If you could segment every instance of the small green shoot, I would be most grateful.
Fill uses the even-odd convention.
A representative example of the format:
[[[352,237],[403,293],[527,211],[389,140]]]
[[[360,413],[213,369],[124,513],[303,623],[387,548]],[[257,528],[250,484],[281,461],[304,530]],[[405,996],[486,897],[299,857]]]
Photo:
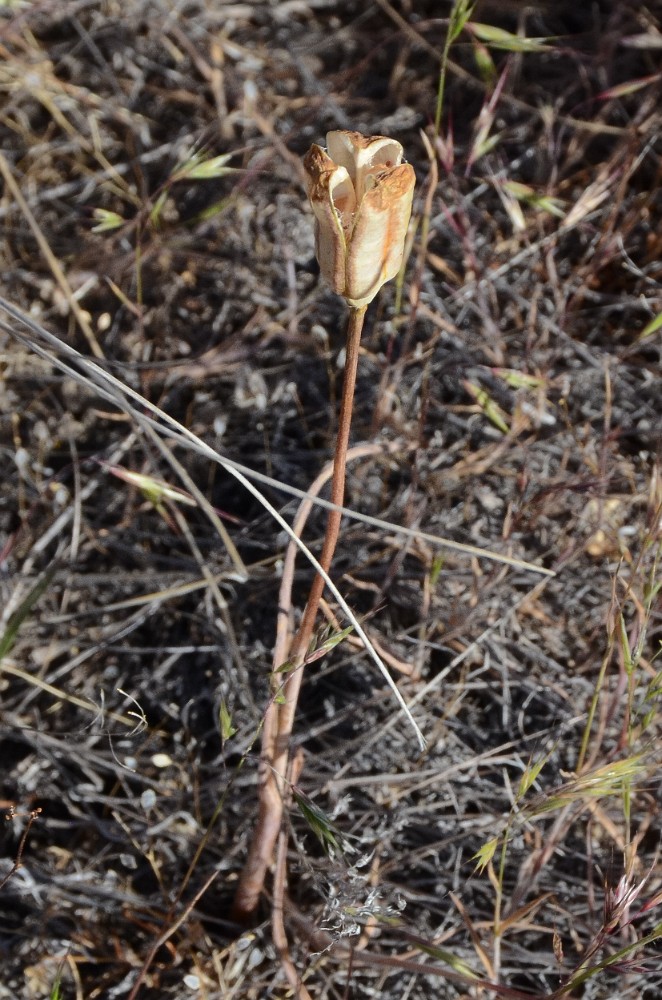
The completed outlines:
[[[515,198],[507,188],[503,185],[496,188],[504,208],[508,215],[514,232],[523,232],[527,225],[520,202]]]
[[[481,875],[493,860],[499,841],[499,837],[497,836],[492,838],[488,841],[473,855],[471,860],[476,861],[476,865],[474,869],[474,874],[478,871]]]
[[[191,506],[196,506],[196,502],[190,495],[180,488],[172,486],[164,481],[149,475],[138,473],[116,466],[105,466],[113,475],[127,483],[138,488],[144,496],[157,510],[161,509],[164,501],[169,500]]]
[[[496,376],[500,378],[513,389],[538,389],[546,385],[546,381],[544,378],[527,374],[514,369],[494,367],[490,369]]]
[[[550,38],[528,38],[513,34],[505,29],[477,22],[469,22],[465,27],[480,41],[495,49],[516,52],[536,52],[547,51],[552,47],[547,44]]]
[[[644,696],[642,710],[641,727],[643,733],[661,710],[662,696],[662,671],[659,671],[652,679],[648,685]],[[662,653],[662,642],[659,651],[654,660],[658,658]]]
[[[16,610],[9,617],[6,623],[5,630],[0,639],[0,663],[11,650],[16,640],[19,630],[52,581],[57,570],[57,566],[53,563],[31,588]]]
[[[615,795],[622,795],[624,787],[635,779],[641,777],[646,769],[644,754],[634,754],[628,757],[591,770],[575,777],[563,785],[534,801],[526,810],[526,818],[531,819],[536,816],[544,814],[584,800],[598,800]]]
[[[318,640],[313,640],[307,653],[303,665],[306,665],[321,658],[338,645],[353,631],[353,625],[329,635],[318,644]],[[288,673],[295,668],[296,664],[291,660],[287,660],[273,671],[274,674]]]
[[[545,755],[536,762],[529,762],[520,779],[517,792],[517,800],[522,799],[537,779],[541,771],[549,759],[549,755]]]
[[[95,208],[93,213],[94,217],[97,221],[96,225],[92,227],[92,232],[97,233],[101,233],[118,229],[125,223],[125,219],[117,213],[100,208]]]
[[[162,214],[169,197],[169,190],[167,186],[158,196],[150,210],[149,215],[150,222],[155,229],[159,227]]]
[[[475,7],[475,0],[454,0],[451,12],[441,61],[435,114],[434,129],[435,137],[440,134],[449,53],[452,45],[459,36],[472,15]]]
[[[476,5],[475,0],[455,0],[449,21],[447,43],[449,47],[459,36],[472,15]]]
[[[345,628],[326,637],[319,646],[306,658],[306,662],[320,658],[340,644],[345,638],[353,632],[353,625]]]
[[[230,174],[243,172],[238,168],[227,167],[227,163],[235,153],[229,153],[205,159],[201,153],[195,153],[175,169],[170,179],[172,183],[183,181],[216,179]]]
[[[474,59],[480,77],[489,89],[493,89],[497,79],[497,68],[488,47],[474,37],[473,40],[473,51]]]
[[[273,670],[274,675],[291,672],[295,667],[295,663],[291,660],[287,660]]]
[[[507,181],[503,183],[503,189],[509,194],[519,201],[560,218],[565,218],[565,213],[563,207],[563,203],[561,199],[538,194],[531,186],[517,181]]]
[[[446,561],[446,556],[442,553],[438,553],[433,559],[429,574],[429,584],[432,589],[436,586]]]
[[[221,698],[219,709],[219,719],[222,743],[224,743],[230,739],[236,734],[237,730],[232,723],[232,717],[224,698]]]
[[[63,959],[59,964],[49,997],[49,1000],[62,1000],[62,973],[65,959]]]
[[[503,433],[507,435],[509,428],[505,413],[483,388],[468,380],[463,380],[462,384],[466,390],[476,402],[489,421]]]
[[[416,943],[418,950],[432,958],[433,958],[446,964],[458,973],[471,979],[479,979],[480,977],[473,971],[469,965],[449,951],[432,944],[428,944],[417,939]]]
[[[642,340],[650,336],[662,328],[662,312],[659,312],[644,328],[638,336],[636,340]]]
[[[225,197],[209,205],[192,218],[190,222],[193,226],[202,222],[206,222],[214,218],[218,215],[222,214],[230,203],[231,199],[229,197]]]
[[[333,825],[322,809],[318,806],[307,796],[294,787],[291,793],[302,815],[320,842],[326,854],[342,854],[342,847],[339,841],[339,831]]]

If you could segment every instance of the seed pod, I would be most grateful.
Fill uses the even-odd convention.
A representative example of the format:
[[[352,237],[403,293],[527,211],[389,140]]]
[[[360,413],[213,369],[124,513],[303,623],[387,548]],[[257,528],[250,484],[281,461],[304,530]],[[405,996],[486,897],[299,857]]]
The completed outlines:
[[[398,141],[382,136],[366,137],[354,131],[332,131],[327,134],[327,150],[314,144],[304,158],[309,197],[316,221],[316,255],[323,275],[334,291],[343,296],[355,308],[363,307],[373,299],[383,284],[395,276],[400,269],[411,211],[416,174],[410,164],[402,163],[403,149]]]

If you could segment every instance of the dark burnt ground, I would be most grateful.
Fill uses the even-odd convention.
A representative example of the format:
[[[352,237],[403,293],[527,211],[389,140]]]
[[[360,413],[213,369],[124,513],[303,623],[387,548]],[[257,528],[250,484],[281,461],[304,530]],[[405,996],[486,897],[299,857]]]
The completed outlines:
[[[541,51],[482,50],[466,29],[451,50],[441,140],[432,129],[449,2],[222,2],[44,2],[0,7],[1,296],[86,356],[100,350],[105,369],[229,458],[304,491],[331,456],[346,306],[320,282],[299,157],[331,127],[390,134],[401,141],[419,179],[405,284],[386,286],[369,311],[359,371],[352,441],[380,447],[350,465],[346,505],[365,514],[556,570],[552,579],[347,519],[333,577],[384,653],[430,745],[423,756],[382,678],[362,651],[346,642],[307,671],[295,734],[307,757],[299,789],[330,817],[347,850],[329,860],[296,806],[291,809],[290,895],[306,926],[330,929],[335,946],[317,955],[297,919],[288,924],[293,959],[314,998],[489,996],[487,991],[448,982],[438,970],[465,971],[542,998],[603,962],[571,995],[654,999],[661,989],[659,941],[616,955],[655,930],[660,889],[659,598],[661,380],[662,245],[660,11],[655,3],[483,3],[473,21],[549,41]],[[0,914],[0,998],[120,998],[277,998],[289,996],[266,922],[242,934],[228,911],[254,820],[257,734],[266,703],[284,533],[259,503],[217,463],[161,437],[222,520],[248,571],[244,580],[201,504],[156,504],[125,473],[138,473],[189,490],[144,426],[52,362],[34,353],[37,335],[3,310],[0,332],[2,646],[0,728],[3,809]],[[234,171],[205,181],[176,175],[193,150],[205,158],[227,154]],[[604,904],[623,876],[626,857],[631,884],[649,880],[620,914]],[[294,608],[302,608],[313,571],[299,559]],[[296,502],[265,484],[264,494],[291,521]],[[325,514],[311,516],[305,538],[317,551]],[[495,854],[481,872],[474,856],[494,839]],[[227,706],[236,733],[223,740],[220,706]],[[118,214],[115,227],[96,232],[101,211]],[[437,184],[420,130],[435,144]],[[414,677],[397,673],[395,660],[415,667]]]

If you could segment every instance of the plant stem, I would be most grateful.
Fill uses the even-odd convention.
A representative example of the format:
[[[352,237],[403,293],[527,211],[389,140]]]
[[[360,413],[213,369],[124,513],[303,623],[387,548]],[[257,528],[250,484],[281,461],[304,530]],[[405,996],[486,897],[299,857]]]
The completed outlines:
[[[285,687],[285,701],[279,714],[278,741],[282,746],[274,764],[276,771],[283,775],[288,752],[287,747],[293,724],[303,672],[299,667],[303,663],[312,639],[320,602],[324,589],[324,580],[318,573],[313,581],[302,620],[290,651],[290,660],[294,662],[294,666],[288,677]],[[330,495],[331,502],[338,506],[343,506],[346,474],[346,461],[352,413],[361,334],[366,307],[350,310],[346,342],[346,356],[343,388],[334,457],[334,467]],[[322,552],[318,561],[325,571],[329,571],[337,543],[342,516],[339,510],[329,510]]]
[[[265,714],[260,767],[258,816],[245,866],[241,874],[235,898],[233,912],[235,919],[247,923],[255,914],[263,888],[266,872],[272,860],[281,825],[289,755],[289,745],[307,653],[313,637],[320,602],[324,588],[324,579],[317,573],[311,587],[301,623],[291,645],[289,656],[289,668],[279,701],[272,699]],[[346,339],[346,354],[343,387],[336,442],[330,498],[332,503],[342,507],[344,499],[347,453],[351,423],[360,341],[366,307],[350,309]],[[338,540],[342,515],[339,510],[331,509],[328,516],[322,551],[319,561],[325,573],[330,568]],[[274,662],[274,670],[281,665]]]

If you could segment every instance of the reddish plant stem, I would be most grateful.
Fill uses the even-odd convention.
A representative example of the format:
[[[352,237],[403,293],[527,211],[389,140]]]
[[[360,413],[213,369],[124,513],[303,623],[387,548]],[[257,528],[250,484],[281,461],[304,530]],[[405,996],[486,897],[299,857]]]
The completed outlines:
[[[275,846],[280,832],[289,756],[289,745],[307,653],[312,640],[321,597],[324,589],[324,579],[317,573],[312,584],[300,626],[292,642],[289,654],[289,668],[279,701],[272,699],[265,715],[260,766],[258,816],[246,862],[240,877],[232,913],[237,921],[248,922],[254,917],[262,893],[267,870],[273,859]],[[346,341],[346,354],[343,387],[336,442],[330,498],[332,503],[342,507],[344,499],[346,463],[361,335],[366,308],[350,309]],[[319,562],[323,570],[328,573],[338,540],[342,515],[339,510],[329,510],[322,551]],[[282,643],[277,642],[277,653],[280,654]],[[274,662],[275,670],[283,661]]]
[[[320,602],[326,584],[320,574],[315,575],[301,623],[290,650],[290,660],[294,662],[294,667],[289,674],[285,686],[285,701],[282,705],[279,715],[277,755],[274,762],[274,768],[280,775],[285,772],[289,744],[303,673],[302,666],[312,640]],[[334,458],[334,467],[330,495],[331,502],[339,507],[343,505],[345,488],[346,464],[358,362],[361,333],[366,309],[350,309],[346,343],[346,354],[343,387]],[[342,516],[340,510],[332,509],[328,513],[325,535],[319,562],[325,573],[329,571],[338,540]]]

